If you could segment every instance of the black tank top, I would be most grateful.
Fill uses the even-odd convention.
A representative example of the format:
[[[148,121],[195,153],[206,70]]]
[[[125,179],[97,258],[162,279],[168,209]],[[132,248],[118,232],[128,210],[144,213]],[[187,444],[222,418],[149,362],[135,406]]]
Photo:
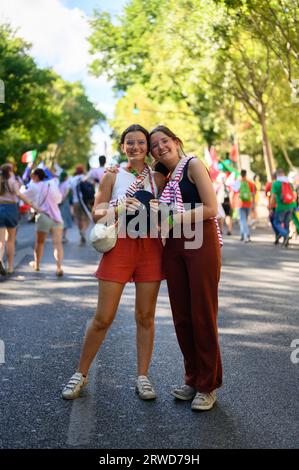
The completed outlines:
[[[189,204],[189,210],[191,204],[191,208],[194,208],[196,203],[202,203],[201,199],[198,192],[196,185],[190,181],[187,174],[189,165],[191,158],[186,164],[183,171],[183,175],[181,180],[179,183],[179,185],[181,192],[183,203]]]

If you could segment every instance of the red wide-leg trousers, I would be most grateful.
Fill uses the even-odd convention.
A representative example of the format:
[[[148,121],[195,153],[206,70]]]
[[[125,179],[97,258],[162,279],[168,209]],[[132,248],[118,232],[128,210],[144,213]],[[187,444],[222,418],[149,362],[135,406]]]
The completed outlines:
[[[166,276],[176,335],[184,357],[185,371],[185,383],[204,393],[208,393],[222,385],[222,368],[220,351],[218,339],[217,318],[218,306],[218,285],[220,277],[221,261],[220,245],[214,220],[205,220],[203,224],[203,245],[199,248],[187,250],[184,246],[186,240],[184,237],[178,238],[168,238],[163,254],[163,268]]]

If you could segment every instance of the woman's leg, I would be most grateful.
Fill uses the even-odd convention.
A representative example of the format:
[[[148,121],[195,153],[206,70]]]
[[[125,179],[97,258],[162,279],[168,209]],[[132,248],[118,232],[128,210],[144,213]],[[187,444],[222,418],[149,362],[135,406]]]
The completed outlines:
[[[58,273],[62,271],[63,250],[62,240],[63,230],[63,228],[61,227],[55,227],[57,228],[52,228],[51,231],[50,230],[53,246],[53,251],[54,257],[56,261],[56,267],[57,271],[56,272]]]
[[[226,219],[227,230],[227,234],[231,234],[232,232],[233,224],[232,217],[230,214],[228,217],[227,215],[225,221]]]
[[[80,372],[85,376],[87,375],[91,364],[106,335],[106,334],[114,319],[125,284],[100,280],[99,282],[98,299],[98,303],[95,315],[87,330],[81,354],[78,370]]]
[[[205,393],[209,393],[222,385],[222,370],[221,357],[218,336],[217,320],[218,312],[218,285],[220,276],[221,260],[220,249],[218,243],[213,246],[212,240],[213,234],[207,227],[203,238],[209,240],[198,250],[185,250],[185,261],[188,272],[191,301],[191,309],[193,340],[194,350],[189,349],[186,354],[185,359],[188,362],[194,361],[196,369],[196,378],[194,386],[198,391]]]
[[[42,259],[44,248],[44,244],[47,237],[47,232],[41,232],[37,231],[36,234],[34,250],[34,254],[35,268],[37,271],[39,268],[41,259]]]
[[[148,370],[152,355],[154,338],[154,320],[157,298],[161,281],[155,282],[136,282],[136,291],[135,314],[137,329],[136,344],[137,342],[137,364],[138,376],[142,375],[147,376]]]
[[[6,229],[5,227],[1,227],[0,230],[0,261],[2,262],[4,255],[5,247]]]
[[[8,272],[12,272],[15,252],[16,229],[16,227],[12,228],[7,228],[6,250],[7,261],[8,265]]]
[[[196,348],[194,342],[191,310],[192,308],[190,290],[190,285],[188,273],[182,254],[183,253],[181,240],[177,239],[169,239],[166,244],[163,255],[163,268],[166,276],[169,295],[174,325],[178,342],[184,358],[185,374],[185,383],[195,388],[197,371],[196,356],[195,352]]]

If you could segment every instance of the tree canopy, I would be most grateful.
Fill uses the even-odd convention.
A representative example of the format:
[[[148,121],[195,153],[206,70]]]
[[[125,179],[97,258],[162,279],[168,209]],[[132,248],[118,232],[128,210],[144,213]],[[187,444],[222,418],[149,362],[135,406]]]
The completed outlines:
[[[199,0],[130,0],[116,21],[104,12],[96,12],[91,22],[92,32],[90,41],[95,59],[91,66],[92,73],[96,75],[105,74],[109,79],[114,80],[115,88],[121,94],[112,123],[119,133],[123,124],[140,118],[143,124],[151,126],[162,122],[170,127],[175,126],[178,133],[186,142],[187,150],[199,152],[202,145],[215,145],[221,152],[227,150],[234,139],[240,142],[240,151],[252,155],[253,168],[269,177],[277,165],[287,168],[291,165],[299,165],[299,120],[287,119],[288,115],[298,115],[299,103],[296,94],[296,79],[299,75],[298,48],[298,31],[299,3],[295,0]],[[137,116],[133,115],[134,104],[141,111]],[[261,165],[261,155],[264,161],[264,169]]]
[[[4,102],[0,104],[0,164],[12,157],[19,164],[21,154],[27,150],[36,149],[43,152],[50,144],[56,144],[60,164],[71,167],[78,162],[86,161],[92,146],[90,132],[93,125],[105,119],[104,115],[90,102],[81,83],[70,83],[64,80],[52,70],[39,68],[30,55],[30,44],[15,34],[8,25],[1,25],[0,30],[0,77],[4,84]]]

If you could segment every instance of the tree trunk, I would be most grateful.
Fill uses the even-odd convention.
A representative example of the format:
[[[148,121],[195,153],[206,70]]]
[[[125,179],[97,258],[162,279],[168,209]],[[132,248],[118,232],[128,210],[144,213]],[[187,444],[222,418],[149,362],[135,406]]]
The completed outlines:
[[[267,178],[268,181],[272,181],[272,176],[275,170],[275,166],[272,151],[271,144],[269,140],[266,124],[266,119],[265,112],[262,112],[259,117],[260,119],[260,123],[262,130],[263,152],[266,170]]]
[[[290,159],[287,151],[284,145],[281,140],[280,147],[281,149],[285,159],[289,166],[290,170],[293,170],[294,169],[294,165],[292,163]]]

